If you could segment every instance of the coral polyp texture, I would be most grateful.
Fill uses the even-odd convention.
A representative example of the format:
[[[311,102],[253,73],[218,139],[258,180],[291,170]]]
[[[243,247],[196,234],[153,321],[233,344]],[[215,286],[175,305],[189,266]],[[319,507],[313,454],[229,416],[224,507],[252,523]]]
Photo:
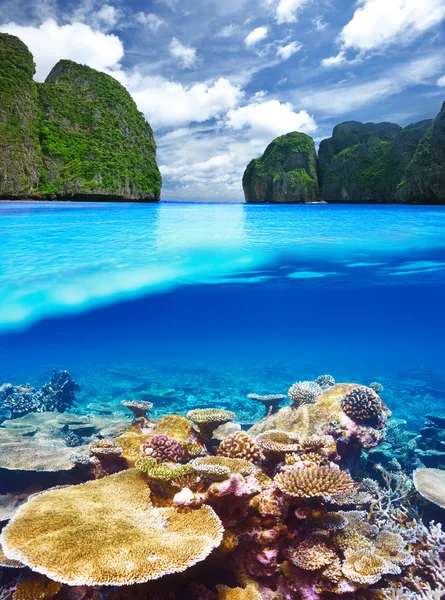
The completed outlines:
[[[321,395],[323,390],[318,383],[313,382],[309,381],[304,381],[295,383],[289,388],[288,392],[288,396],[292,403],[296,406],[315,403]]]
[[[296,402],[272,411],[245,432],[231,411],[216,408],[191,410],[187,416],[170,414],[156,420],[134,412],[135,419],[118,426],[111,416],[94,427],[95,417],[44,412],[6,420],[0,428],[0,448],[14,449],[15,483],[40,443],[46,450],[45,460],[60,463],[64,448],[71,458],[71,468],[59,474],[50,466],[38,489],[10,490],[0,496],[0,510],[5,522],[0,540],[0,600],[162,600],[330,600],[334,598],[365,600],[435,600],[445,593],[445,535],[439,523],[421,521],[421,511],[439,511],[429,501],[444,507],[445,470],[418,467],[413,480],[394,460],[380,465],[373,454],[381,455],[390,444],[379,445],[385,437],[389,412],[374,390],[353,383],[335,384],[329,376],[318,377],[316,397],[308,403]],[[165,394],[164,388],[150,391],[150,396]],[[70,448],[75,436],[82,445]],[[441,439],[433,436],[427,431],[424,439]],[[8,462],[0,452],[0,466]]]
[[[344,412],[348,416],[354,421],[358,423],[369,424],[378,424],[381,420],[384,413],[384,407],[379,395],[372,389],[364,386],[360,386],[353,389],[344,396],[341,401],[341,407]]]

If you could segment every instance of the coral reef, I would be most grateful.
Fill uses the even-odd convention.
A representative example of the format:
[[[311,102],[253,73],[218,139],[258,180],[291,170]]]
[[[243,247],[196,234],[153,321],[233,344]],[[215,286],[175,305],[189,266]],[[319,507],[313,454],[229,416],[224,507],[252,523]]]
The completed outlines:
[[[63,412],[72,406],[75,400],[75,395],[80,389],[79,385],[73,380],[69,372],[65,370],[58,371],[54,370],[53,374],[49,382],[45,383],[39,391],[30,385],[25,385],[15,386],[9,383],[5,383],[0,386],[0,413],[4,413],[6,417],[11,419],[19,417],[31,412],[37,412],[56,411]]]
[[[373,389],[361,386],[353,389],[342,398],[340,403],[343,410],[354,422],[371,425],[377,425],[382,421],[382,417],[384,413],[383,404],[379,396]]]
[[[307,404],[311,404],[315,403],[317,399],[321,396],[323,389],[319,384],[314,382],[308,381],[304,381],[295,383],[289,388],[288,392],[288,396],[292,403],[297,407],[301,405]]]
[[[248,394],[248,398],[255,401],[259,402],[264,405],[266,410],[266,414],[273,413],[277,412],[280,403],[286,399],[286,395],[282,394],[259,395],[252,393]]]
[[[178,463],[182,462],[186,454],[180,443],[174,438],[165,434],[155,434],[146,441],[141,447],[141,454],[155,458],[159,463],[168,462],[173,462]]]
[[[220,444],[217,451],[218,455],[234,458],[244,459],[254,463],[260,463],[262,459],[261,449],[252,437],[248,434],[244,432],[237,432],[224,439]]]
[[[204,441],[208,441],[210,440],[215,429],[221,425],[235,419],[235,414],[231,411],[220,409],[196,409],[188,412],[187,416],[197,427],[201,436]]]

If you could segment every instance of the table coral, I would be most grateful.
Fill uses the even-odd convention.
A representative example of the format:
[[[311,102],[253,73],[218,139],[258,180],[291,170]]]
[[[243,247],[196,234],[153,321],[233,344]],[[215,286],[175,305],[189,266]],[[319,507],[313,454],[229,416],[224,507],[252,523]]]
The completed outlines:
[[[207,409],[196,409],[188,412],[187,416],[197,427],[204,441],[209,441],[212,437],[213,431],[219,426],[235,419],[235,414],[232,412],[227,410],[221,409],[205,408]]]
[[[2,542],[6,555],[59,582],[71,585],[127,585],[159,578],[168,573],[180,572],[204,559],[222,540],[223,529],[220,520],[209,506],[182,513],[173,508],[154,509],[150,501],[150,492],[146,478],[139,470],[128,470],[106,478],[79,485],[51,490],[33,498],[21,507],[2,533]]]

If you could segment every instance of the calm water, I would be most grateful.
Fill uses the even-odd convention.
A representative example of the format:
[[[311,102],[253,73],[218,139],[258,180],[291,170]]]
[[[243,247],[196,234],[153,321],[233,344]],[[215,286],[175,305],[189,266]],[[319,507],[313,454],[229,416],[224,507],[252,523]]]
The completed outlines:
[[[256,408],[242,400],[249,391],[285,391],[294,380],[312,378],[327,371],[340,380],[352,380],[365,384],[382,380],[401,414],[418,420],[419,398],[401,397],[396,382],[418,378],[417,365],[426,365],[436,379],[428,384],[439,392],[423,401],[439,412],[445,399],[439,393],[445,364],[443,345],[445,337],[445,208],[436,207],[364,206],[264,206],[177,204],[146,205],[25,203],[0,203],[0,381],[41,383],[49,378],[53,367],[68,369],[83,387],[79,410],[94,401],[106,402],[148,386],[181,390],[172,404],[166,399],[160,410],[187,410],[187,404],[239,404],[243,419],[253,418]]]

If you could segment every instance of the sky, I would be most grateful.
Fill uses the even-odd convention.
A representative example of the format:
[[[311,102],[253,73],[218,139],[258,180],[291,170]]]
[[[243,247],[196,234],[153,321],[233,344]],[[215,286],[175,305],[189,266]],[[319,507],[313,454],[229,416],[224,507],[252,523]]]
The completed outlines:
[[[290,131],[302,131],[312,136],[317,144],[331,135],[334,124],[348,120],[397,122],[404,125],[437,115],[445,96],[445,0],[235,0],[77,0],[0,0],[0,30],[19,36],[35,55],[37,81],[43,81],[58,59],[67,58],[111,74],[127,88],[153,128],[158,149],[158,161],[163,177],[163,200],[242,201],[242,173],[251,159],[260,156],[274,138]]]

